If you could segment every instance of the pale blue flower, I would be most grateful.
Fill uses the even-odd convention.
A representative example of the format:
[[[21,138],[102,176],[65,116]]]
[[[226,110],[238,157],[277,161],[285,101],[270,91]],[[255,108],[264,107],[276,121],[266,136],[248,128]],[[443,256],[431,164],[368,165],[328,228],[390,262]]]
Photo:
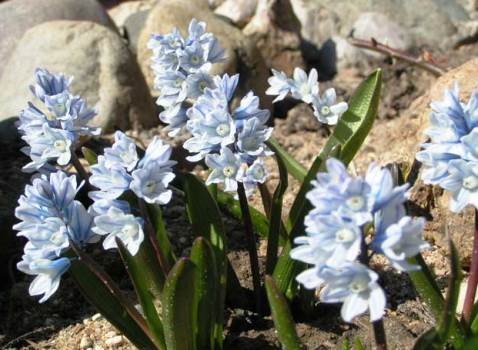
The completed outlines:
[[[55,75],[51,74],[48,70],[44,69],[37,68],[35,71],[35,77],[36,83],[29,88],[35,96],[43,102],[45,101],[45,97],[52,97],[61,94],[65,91],[68,91],[72,80],[72,78],[67,78],[62,74]]]
[[[266,91],[267,95],[277,96],[273,101],[273,103],[283,100],[289,93],[293,84],[293,80],[289,79],[285,73],[283,72],[272,69],[273,76],[268,78],[269,87]]]
[[[404,216],[397,222],[390,225],[383,231],[376,231],[373,243],[374,249],[386,256],[394,268],[400,271],[415,271],[420,269],[419,265],[414,265],[407,262],[407,258],[413,257],[420,253],[421,251],[430,247],[428,243],[423,240],[423,228],[426,221],[422,218],[418,218],[414,220],[408,216]]]
[[[316,116],[319,122],[330,125],[336,125],[340,116],[347,111],[349,105],[345,102],[340,102],[335,105],[336,95],[335,89],[329,87],[324,93],[321,97],[317,94],[312,96],[312,101],[311,101],[314,112],[314,116]]]
[[[69,240],[68,229],[63,220],[58,217],[48,217],[41,222],[25,230],[19,232],[18,236],[23,236],[29,240],[28,244],[29,244],[36,249],[42,250],[48,252],[53,252],[56,256],[60,256],[61,252],[69,246]]]
[[[225,147],[220,150],[220,154],[210,154],[206,156],[205,161],[207,166],[212,170],[205,184],[220,183],[225,183],[225,191],[232,192],[237,191],[237,181],[241,179],[242,173],[240,170],[241,166],[241,162],[238,156],[233,153],[229,148]]]
[[[59,288],[61,277],[68,269],[70,265],[70,259],[63,257],[55,259],[51,256],[41,256],[43,255],[42,251],[29,251],[23,256],[21,261],[17,264],[17,268],[28,275],[37,275],[30,285],[29,292],[31,296],[43,295],[39,302],[42,303],[51,297],[57,290]]]
[[[371,321],[377,321],[383,317],[386,304],[386,297],[384,292],[377,282],[379,278],[377,274],[363,265],[358,263],[347,263],[339,268],[325,267],[319,270],[317,276],[319,280],[323,281],[324,286],[320,292],[320,300],[325,303],[343,303],[341,310],[341,316],[347,322],[351,322],[353,318],[369,311]]]
[[[452,197],[450,200],[450,209],[454,212],[459,212],[466,206],[470,204],[477,208],[478,208],[478,162],[468,162],[461,159],[457,159],[449,162],[447,171],[449,175],[440,182],[440,186],[451,193]]]
[[[156,102],[160,106],[167,108],[176,105],[184,101],[187,97],[188,92],[186,82],[186,75],[177,70],[173,71],[168,70],[157,74],[155,80],[155,88],[160,91],[160,95]]]
[[[244,122],[242,130],[238,134],[237,147],[240,152],[246,154],[246,155],[255,157],[271,155],[272,153],[265,144],[265,143],[270,137],[274,128],[266,127],[257,117],[252,117]]]
[[[293,98],[304,101],[306,103],[312,103],[314,96],[317,96],[319,93],[318,74],[316,69],[313,69],[310,71],[308,77],[306,72],[300,68],[296,67],[293,73],[293,82],[290,91]]]
[[[136,255],[143,240],[144,240],[143,223],[142,219],[130,214],[127,214],[112,206],[106,214],[95,217],[94,222],[95,223],[94,232],[100,235],[107,235],[103,242],[104,249],[108,249],[117,248],[116,238],[120,239],[132,256]]]
[[[242,128],[244,122],[250,119],[254,118],[258,119],[261,124],[266,124],[270,117],[270,113],[268,110],[260,109],[259,106],[259,98],[251,91],[242,98],[238,107],[234,110],[232,114],[238,128]]]
[[[170,168],[164,168],[158,163],[149,163],[148,165],[140,169],[138,169],[132,172],[132,181],[129,188],[140,198],[143,198],[147,203],[164,205],[170,201],[172,196],[172,191],[168,187],[169,183],[174,179],[175,175],[170,170]]]
[[[204,93],[206,88],[213,89],[215,88],[215,84],[213,79],[210,74],[204,71],[200,71],[189,75],[186,80],[187,92],[187,96],[190,98],[196,99]]]
[[[151,163],[154,163],[155,165],[171,171],[171,167],[176,164],[176,161],[170,160],[172,149],[170,145],[163,143],[159,137],[155,136],[151,142],[148,146],[143,157],[138,164],[138,168],[142,168],[147,166]]]
[[[100,198],[107,199],[116,199],[129,189],[129,186],[132,179],[130,175],[127,173],[125,168],[121,165],[114,163],[108,165],[107,162],[106,157],[100,155],[98,158],[98,163],[92,166],[91,169],[90,184],[99,189],[99,191],[91,192],[89,194],[91,198],[96,199]]]
[[[94,203],[90,206],[88,210],[93,217],[102,215],[106,214],[111,207],[115,207],[125,213],[130,213],[131,211],[130,205],[127,201],[114,199],[105,199],[99,198],[95,199]]]
[[[111,148],[105,148],[104,152],[105,164],[107,168],[115,165],[113,164],[118,164],[124,167],[127,171],[131,171],[135,168],[138,161],[138,156],[136,146],[133,140],[126,135],[120,131],[115,131],[115,141]]]
[[[187,112],[188,107],[184,104],[177,104],[166,109],[160,113],[159,117],[161,121],[168,125],[168,126],[164,129],[168,131],[168,136],[172,137],[176,136],[186,125],[188,119]]]
[[[262,159],[258,157],[251,165],[246,168],[248,169],[244,172],[244,176],[241,178],[241,182],[243,182],[247,197],[250,196],[260,182],[260,184],[264,183],[269,175],[269,174],[266,168]]]
[[[178,53],[180,67],[189,73],[194,73],[199,71],[203,69],[208,70],[210,63],[206,59],[206,53],[203,46],[198,42],[193,42]]]

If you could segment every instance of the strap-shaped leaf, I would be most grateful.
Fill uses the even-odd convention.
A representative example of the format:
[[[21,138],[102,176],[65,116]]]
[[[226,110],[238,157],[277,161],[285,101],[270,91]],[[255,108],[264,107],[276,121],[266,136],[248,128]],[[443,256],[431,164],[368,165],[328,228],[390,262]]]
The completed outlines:
[[[198,237],[193,244],[190,255],[190,259],[196,265],[195,274],[195,297],[194,302],[197,309],[196,332],[196,340],[197,348],[206,350],[215,348],[215,333],[216,311],[217,294],[219,288],[217,274],[217,269],[214,252],[211,246],[206,239],[202,237]]]
[[[77,249],[78,255],[70,251],[64,254],[71,258],[71,265],[68,271],[85,298],[114,326],[119,330],[136,346],[140,349],[161,349],[160,344],[155,345],[152,336],[146,326],[145,321],[135,308],[133,304],[124,296],[116,285],[97,264],[94,264],[90,258],[79,250]]]
[[[144,315],[149,328],[156,339],[158,344],[161,344],[161,350],[166,350],[163,327],[156,307],[156,301],[159,302],[159,296],[161,291],[155,282],[158,276],[162,276],[162,272],[152,252],[147,251],[148,240],[143,241],[142,245],[136,255],[132,257],[120,239],[116,238],[116,242],[121,256],[134,287]]]
[[[155,234],[156,242],[161,254],[165,261],[165,266],[167,270],[175,264],[176,258],[172,249],[162,215],[162,211],[159,205],[154,205],[148,204],[147,208]]]
[[[193,302],[195,295],[195,266],[189,259],[181,258],[170,271],[164,287],[161,299],[162,303],[163,327],[164,327],[167,350],[197,350],[195,339],[195,326],[197,314],[197,309]]]
[[[462,349],[463,350],[474,350],[478,349],[478,336],[473,336],[466,340],[466,341]]]
[[[270,224],[267,244],[266,263],[266,274],[271,274],[277,261],[277,257],[279,244],[280,232],[282,224],[282,218],[283,196],[288,186],[288,177],[287,170],[284,163],[280,157],[276,157],[280,176],[279,181],[273,195],[271,209]]]
[[[90,166],[91,165],[95,165],[97,162],[97,155],[94,151],[89,148],[85,147],[82,147],[81,149],[83,156]]]
[[[356,336],[354,339],[354,350],[364,350],[364,348],[361,341],[359,336]]]
[[[216,304],[216,317],[215,330],[216,338],[219,348],[222,348],[223,335],[224,309],[227,279],[227,258],[225,249],[226,243],[225,233],[221,215],[218,207],[206,185],[193,174],[183,174],[180,176],[183,189],[186,195],[187,210],[193,231],[196,236],[206,238],[211,245],[214,251],[219,283]]]
[[[443,348],[440,337],[437,332],[435,328],[432,328],[420,336],[416,341],[414,345],[413,350],[442,350]]]
[[[265,283],[267,295],[277,335],[283,350],[303,350],[304,348],[301,343],[297,334],[294,321],[289,309],[287,301],[275,283],[274,279],[270,276],[265,276]]]
[[[292,176],[300,182],[304,180],[307,172],[306,168],[293,158],[293,156],[288,153],[274,138],[270,138],[266,143],[271,150],[276,154],[276,156],[281,158],[288,172]]]

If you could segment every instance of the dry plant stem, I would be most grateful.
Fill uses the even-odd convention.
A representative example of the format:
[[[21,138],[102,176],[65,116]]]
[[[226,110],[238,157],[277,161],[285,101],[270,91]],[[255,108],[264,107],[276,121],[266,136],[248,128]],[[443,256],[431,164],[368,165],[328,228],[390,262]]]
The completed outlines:
[[[92,190],[92,187],[89,181],[89,176],[85,169],[79,160],[75,152],[71,150],[71,161],[74,167],[80,176],[85,182],[88,192]]]
[[[99,278],[125,309],[130,316],[138,325],[148,336],[154,343],[154,338],[151,333],[144,319],[129,300],[126,298],[117,285],[90,256],[81,250],[74,242],[70,240],[70,246],[75,253],[84,264]]]
[[[166,259],[162,253],[157,241],[154,228],[151,222],[148,210],[146,204],[144,200],[138,197],[138,203],[141,214],[145,221],[145,228],[146,234],[154,250],[157,259],[163,272],[165,278],[166,278],[171,267],[167,263]]]
[[[376,350],[387,350],[386,336],[384,327],[383,323],[383,319],[382,319],[372,322],[372,324],[374,333],[374,337],[376,345]],[[367,245],[365,241],[365,232],[363,232],[362,237],[361,250],[361,254],[359,258],[360,262],[369,268],[370,255],[369,257],[368,253]]]
[[[249,254],[253,284],[255,299],[255,303],[256,311],[261,314],[263,310],[262,307],[262,298],[260,277],[258,257],[256,245],[256,236],[255,236],[251,219],[247,198],[243,184],[239,182],[237,190],[244,224],[247,237]]]
[[[462,317],[466,324],[470,324],[473,307],[477,289],[478,279],[478,210],[475,209],[475,224],[472,255],[472,259],[470,269],[470,275],[468,280],[464,303],[463,312]]]
[[[360,39],[349,39],[349,42],[353,45],[357,47],[381,53],[389,56],[396,59],[401,60],[410,64],[416,66],[425,70],[436,76],[440,76],[447,72],[446,70],[435,63],[430,61],[426,61],[416,57],[412,56],[405,52],[392,48],[387,45],[382,44],[378,42],[373,38],[369,41]]]

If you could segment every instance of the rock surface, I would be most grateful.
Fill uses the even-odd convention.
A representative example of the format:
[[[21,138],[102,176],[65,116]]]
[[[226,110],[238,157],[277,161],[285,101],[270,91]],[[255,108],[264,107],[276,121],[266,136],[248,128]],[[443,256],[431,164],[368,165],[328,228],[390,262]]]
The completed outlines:
[[[154,78],[151,66],[151,52],[147,47],[147,43],[152,33],[160,33],[165,34],[171,32],[172,28],[177,27],[183,35],[186,35],[189,23],[192,17],[207,23],[206,32],[212,32],[218,39],[220,44],[226,51],[226,58],[223,62],[213,65],[212,74],[235,73],[241,73],[241,78],[239,88],[239,94],[244,93],[251,89],[260,97],[265,107],[269,105],[270,98],[263,95],[267,85],[268,72],[261,55],[253,41],[243,35],[240,30],[220,19],[209,9],[207,0],[200,0],[193,2],[186,0],[172,0],[168,1],[160,1],[150,13],[139,39],[138,44],[138,61],[149,85],[152,90]]]
[[[284,71],[286,74],[291,75],[294,67],[304,67],[305,63],[302,56],[301,48],[300,23],[292,10],[291,4],[289,0],[259,0],[256,12],[254,16],[244,29],[243,32],[255,42],[260,50],[265,60],[268,67]]]
[[[247,23],[252,17],[255,12],[257,5],[258,0],[243,0],[239,1],[235,0],[227,0],[213,11],[218,15],[223,16],[230,19],[233,23],[240,27],[244,27]]]
[[[2,37],[0,41],[0,62],[5,63],[8,59],[16,44],[27,30],[34,26],[48,21],[57,20],[68,20],[91,21],[108,27],[116,31],[115,26],[102,6],[97,0],[13,0],[0,3],[0,33],[2,33]],[[0,65],[0,76],[4,70],[5,64]]]
[[[157,124],[153,102],[140,70],[123,40],[117,33],[103,26],[90,22],[68,21],[52,21],[37,26],[26,32],[5,66],[8,67],[0,79],[0,121],[18,114],[31,98],[28,87],[33,81],[35,68],[40,67],[48,69],[52,72],[74,76],[72,91],[86,99],[90,107],[96,107],[98,114],[92,124],[103,127],[107,132],[115,128],[126,129],[141,125],[147,127]]]
[[[150,10],[155,4],[159,0],[137,0],[135,1],[127,1],[119,4],[119,5],[112,8],[108,10],[108,14],[114,22],[118,28],[125,26],[125,24],[129,17],[135,14],[146,10]]]

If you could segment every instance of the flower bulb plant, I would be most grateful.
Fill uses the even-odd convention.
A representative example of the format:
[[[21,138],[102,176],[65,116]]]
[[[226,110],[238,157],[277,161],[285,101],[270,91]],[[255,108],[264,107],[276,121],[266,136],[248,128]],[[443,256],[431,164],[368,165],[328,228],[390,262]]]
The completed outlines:
[[[386,316],[387,286],[382,284],[372,256],[380,254],[400,273],[408,273],[434,314],[439,316],[442,310],[453,310],[453,297],[444,300],[420,254],[429,244],[421,238],[425,219],[411,217],[406,211],[408,185],[397,183],[390,170],[371,164],[364,177],[349,175],[347,167],[359,150],[371,128],[378,109],[381,87],[381,70],[375,71],[361,84],[348,102],[338,101],[334,88],[320,91],[317,69],[306,72],[296,67],[292,78],[274,69],[266,93],[279,101],[288,96],[310,105],[317,122],[331,126],[331,135],[309,169],[304,168],[274,140],[271,113],[261,107],[261,102],[254,91],[236,97],[240,74],[211,75],[211,66],[226,58],[215,35],[206,31],[206,24],[192,19],[184,37],[177,28],[166,34],[153,34],[148,44],[153,53],[152,64],[161,112],[159,116],[171,138],[183,133],[188,136],[182,146],[187,152],[186,160],[206,167],[208,172],[204,179],[178,169],[171,147],[156,135],[143,150],[124,132],[116,131],[111,145],[98,152],[82,147],[84,161],[78,158],[79,140],[99,136],[100,129],[89,126],[96,114],[82,98],[70,92],[71,78],[39,68],[35,73],[36,83],[30,88],[36,98],[19,115],[18,128],[26,145],[23,150],[32,160],[23,170],[35,173],[19,200],[15,214],[19,221],[14,227],[27,241],[17,269],[33,277],[29,292],[44,303],[53,297],[66,273],[71,277],[88,300],[138,348],[166,350],[204,349],[219,350],[224,348],[224,311],[227,299],[230,307],[248,307],[263,317],[270,310],[280,343],[286,349],[303,349],[289,307],[291,301],[303,306],[295,312],[311,315],[317,311],[306,290],[319,290],[317,302],[341,304],[341,316],[345,322],[353,322],[357,316],[368,312],[374,329],[377,348],[385,350],[387,346],[382,318]],[[474,134],[475,97],[466,105],[460,103],[456,90],[446,93],[445,102],[433,104],[432,125],[427,132],[431,139],[416,156],[424,164],[423,179],[428,183],[437,184],[452,193],[451,210],[458,211],[468,204],[475,205],[474,192],[478,186]],[[241,286],[227,256],[227,232],[223,223],[224,211],[242,221],[248,246],[254,299]],[[185,202],[185,210],[195,239],[188,256],[177,257],[162,212],[175,195]],[[89,253],[94,244],[119,254],[136,293],[125,293]],[[437,329],[433,344],[452,345],[459,350],[466,340],[464,329],[450,311]],[[283,199],[288,187],[289,175],[299,181],[300,187],[288,212],[284,210]],[[267,241],[264,277],[261,273],[257,248],[257,234]],[[271,173],[272,156],[276,161],[279,176],[272,194],[265,185]],[[258,191],[264,204],[264,214],[248,204]]]

